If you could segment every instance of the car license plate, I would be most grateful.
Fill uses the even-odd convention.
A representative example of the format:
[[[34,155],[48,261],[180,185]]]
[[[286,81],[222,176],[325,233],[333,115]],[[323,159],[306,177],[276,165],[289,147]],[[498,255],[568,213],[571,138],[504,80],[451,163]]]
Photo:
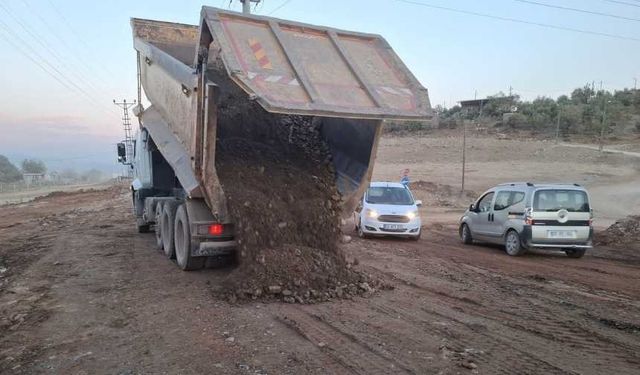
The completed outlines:
[[[555,239],[575,239],[576,237],[576,233],[575,231],[557,230],[550,230],[552,231],[548,231],[548,238]]]
[[[399,230],[404,229],[404,227],[403,225],[395,224],[384,224],[383,227],[384,230]]]

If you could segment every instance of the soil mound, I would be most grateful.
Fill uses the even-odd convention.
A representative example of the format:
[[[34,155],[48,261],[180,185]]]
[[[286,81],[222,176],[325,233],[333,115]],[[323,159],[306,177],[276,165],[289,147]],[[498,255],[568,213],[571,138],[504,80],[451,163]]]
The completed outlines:
[[[329,148],[320,135],[319,126],[312,117],[269,114],[231,85],[223,85],[218,114],[218,142],[216,150],[216,167],[227,201],[230,214],[235,224],[238,266],[229,276],[221,292],[233,300],[264,298],[303,303],[372,292],[377,286],[369,277],[354,271],[337,244],[341,234],[340,203],[342,198],[335,184],[335,171],[332,165]]]
[[[475,192],[467,190],[462,194],[459,189],[450,185],[436,183],[420,180],[411,182],[409,186],[413,192],[420,192],[420,198],[424,200],[426,205],[427,204],[444,207],[456,207],[460,208],[465,207],[478,196]]]
[[[640,240],[640,216],[629,216],[625,218],[617,221],[609,227],[603,232],[599,233],[596,239],[597,244],[613,246],[620,245],[637,244]]]

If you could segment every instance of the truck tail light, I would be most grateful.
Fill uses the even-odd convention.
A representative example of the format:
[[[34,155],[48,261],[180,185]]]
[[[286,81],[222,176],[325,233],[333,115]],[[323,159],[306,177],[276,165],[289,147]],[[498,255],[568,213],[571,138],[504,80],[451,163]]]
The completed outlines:
[[[211,224],[208,229],[208,233],[211,235],[217,236],[222,235],[224,229],[222,224],[217,223],[215,224]]]

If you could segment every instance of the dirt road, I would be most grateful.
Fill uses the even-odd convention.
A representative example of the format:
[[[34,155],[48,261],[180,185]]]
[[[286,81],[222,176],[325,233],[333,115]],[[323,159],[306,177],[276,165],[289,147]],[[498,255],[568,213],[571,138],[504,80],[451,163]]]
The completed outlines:
[[[419,242],[391,240],[356,240],[344,246],[350,257],[358,258],[360,269],[389,281],[396,288],[367,297],[312,305],[252,303],[234,306],[214,297],[216,286],[227,270],[209,269],[198,272],[183,272],[153,249],[153,234],[136,234],[129,210],[129,196],[119,188],[104,191],[64,194],[16,206],[0,206],[0,373],[125,374],[152,373],[291,374],[464,373],[534,373],[633,374],[640,368],[640,256],[635,252],[597,250],[578,260],[557,255],[533,254],[518,258],[507,257],[499,247],[461,246],[451,225],[432,224]]]

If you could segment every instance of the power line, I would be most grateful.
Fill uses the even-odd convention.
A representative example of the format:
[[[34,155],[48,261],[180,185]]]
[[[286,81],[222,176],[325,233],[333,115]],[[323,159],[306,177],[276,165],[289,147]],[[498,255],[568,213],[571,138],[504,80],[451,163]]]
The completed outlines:
[[[576,8],[562,6],[543,3],[535,1],[525,0],[513,0],[515,1],[523,3],[550,8],[558,9],[568,11],[601,16],[619,19],[640,22],[640,19],[636,18],[622,16],[614,14],[606,13],[599,12]]]
[[[15,39],[22,43],[29,51],[30,53],[26,52],[22,47],[4,34],[0,34],[7,42],[14,46],[15,49],[34,63],[70,91],[75,91],[93,104],[104,110],[112,116],[116,115],[112,112],[107,110],[88,93],[83,89],[77,85],[54,66],[46,59],[41,56],[34,48],[11,29],[4,21],[0,20],[0,27],[2,28]],[[40,61],[33,58],[31,54],[37,57]],[[47,66],[46,69],[43,64]]]
[[[40,21],[49,31],[49,34],[53,35],[68,52],[67,55],[76,58],[80,64],[79,67],[70,61],[69,63],[73,69],[68,69],[83,81],[90,85],[95,89],[95,87],[89,78],[85,78],[83,73],[81,75],[81,69],[84,68],[89,77],[98,77],[94,74],[88,70],[88,64],[73,52],[73,50],[65,40],[60,35],[57,29],[52,26],[47,20],[46,18],[42,16],[38,10],[31,6],[27,0],[22,0],[23,4],[28,8],[30,14],[34,14]]]
[[[77,69],[70,69],[62,58],[49,44],[45,43],[44,38],[40,37],[22,20],[17,16],[4,4],[0,3],[0,8],[8,15],[12,18],[14,22],[20,26],[27,34],[57,61],[60,66],[64,69],[71,72],[76,78],[80,80],[88,83],[87,79],[80,75]],[[95,86],[91,88],[95,90]]]
[[[574,28],[543,23],[507,17],[498,16],[489,14],[466,10],[435,5],[411,0],[394,0],[400,2],[436,9],[463,14],[481,17],[516,23],[526,24],[540,27],[586,34],[601,36],[612,38],[637,42],[640,42],[640,38],[626,36],[614,34],[593,31]]]
[[[640,5],[639,4],[629,3],[624,1],[614,0],[602,0],[606,2],[620,4],[635,7],[640,7]]]
[[[267,14],[267,15],[271,15],[273,14],[288,4],[292,0],[285,0],[283,3]]]
[[[92,50],[92,47],[87,43],[84,40],[64,15],[51,0],[47,0],[51,7],[66,26],[79,42],[85,46],[88,50]],[[101,64],[99,60],[97,66],[102,68],[109,78],[115,75],[103,64]]]

